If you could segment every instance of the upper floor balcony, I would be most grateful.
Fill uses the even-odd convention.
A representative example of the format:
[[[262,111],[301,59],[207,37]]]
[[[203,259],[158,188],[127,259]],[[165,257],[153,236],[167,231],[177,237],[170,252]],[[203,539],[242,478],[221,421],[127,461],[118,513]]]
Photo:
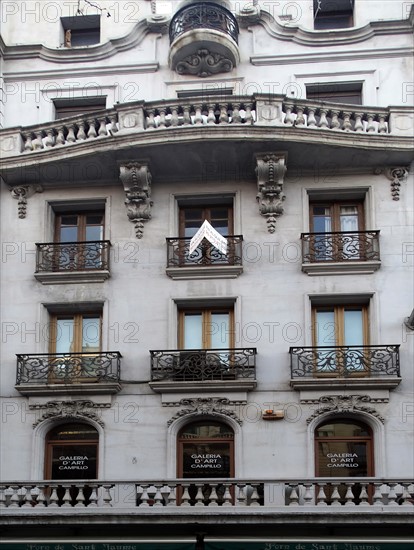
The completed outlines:
[[[290,347],[291,365],[291,386],[297,390],[308,389],[340,388],[349,387],[365,389],[370,388],[383,388],[390,389],[398,386],[400,382],[399,345],[374,345],[370,346],[330,346],[308,347]]]
[[[239,28],[235,16],[220,3],[213,1],[206,1],[194,0],[175,12],[172,18],[169,29],[170,45],[169,61],[170,67],[180,74],[188,74],[204,77],[224,72],[229,72],[239,63],[238,38]]]
[[[78,242],[60,242],[36,243],[36,268],[35,275],[36,279],[43,283],[99,282],[106,280],[110,274],[110,241],[80,241]]]
[[[379,231],[338,231],[334,232],[301,233],[302,247],[302,271],[310,275],[322,275],[332,273],[372,273],[380,268]]]
[[[81,394],[107,394],[116,393],[121,390],[120,381],[120,372],[121,354],[117,351],[110,351],[106,352],[82,353],[69,353],[61,354],[57,353],[41,354],[17,354],[17,369],[16,388],[22,395],[55,395],[80,393]]]
[[[234,348],[230,349],[198,349],[176,350],[156,350],[150,351],[151,357],[151,378],[150,387],[157,392],[172,392],[188,390],[201,392],[206,391],[211,392],[215,390],[237,390],[246,391],[253,390],[256,386],[256,348]]]
[[[113,185],[113,174],[119,174],[119,163],[134,158],[145,158],[150,163],[153,180],[170,182],[172,170],[177,179],[193,174],[203,174],[204,178],[217,177],[217,173],[205,174],[206,167],[237,166],[243,167],[245,177],[255,178],[253,158],[257,152],[274,150],[276,142],[281,141],[289,159],[289,169],[312,170],[333,170],[331,158],[335,158],[334,171],[351,168],[376,169],[384,166],[385,152],[388,166],[407,166],[412,158],[413,108],[405,106],[380,108],[311,100],[291,99],[281,95],[257,95],[251,96],[202,96],[147,102],[141,101],[116,105],[113,109],[80,115],[26,127],[8,128],[0,132],[1,167],[3,179],[9,186],[19,186],[24,178],[25,184],[58,185],[71,185],[74,179],[96,181],[101,185]],[[91,158],[97,168],[91,172]],[[189,146],[193,154],[187,155]],[[158,162],[161,154],[164,162]]]

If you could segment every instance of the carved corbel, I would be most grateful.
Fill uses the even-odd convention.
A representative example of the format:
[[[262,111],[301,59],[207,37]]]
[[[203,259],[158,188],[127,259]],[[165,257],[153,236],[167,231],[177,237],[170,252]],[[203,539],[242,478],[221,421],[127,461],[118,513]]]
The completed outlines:
[[[407,179],[408,174],[408,170],[404,167],[396,167],[387,169],[386,174],[388,178],[391,182],[391,191],[392,199],[396,201],[400,201],[400,191],[401,183]]]
[[[26,218],[27,210],[27,199],[31,197],[34,193],[39,192],[39,193],[44,191],[41,185],[33,185],[26,185],[12,188],[10,191],[11,195],[14,199],[18,200],[18,218],[22,219]]]
[[[151,208],[153,204],[151,200],[151,174],[147,163],[143,162],[129,162],[120,165],[120,178],[124,187],[126,196],[125,203],[127,210],[127,215],[130,221],[134,224],[137,238],[142,238],[144,229],[144,222],[148,221],[151,217]]]
[[[287,170],[286,162],[287,160],[287,153],[283,152],[278,152],[274,153],[264,153],[256,154],[256,159],[257,165],[256,170],[258,191],[257,198],[259,205],[260,214],[266,218],[269,233],[274,233],[276,225],[276,218],[283,214],[283,208],[282,204],[285,199],[283,188],[284,177]]]

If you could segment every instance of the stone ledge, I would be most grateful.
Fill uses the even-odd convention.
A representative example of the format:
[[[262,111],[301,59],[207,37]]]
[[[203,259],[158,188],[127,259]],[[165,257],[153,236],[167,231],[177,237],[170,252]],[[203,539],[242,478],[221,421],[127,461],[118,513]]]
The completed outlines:
[[[243,391],[251,391],[255,389],[257,384],[256,380],[248,379],[241,379],[237,380],[222,380],[200,381],[157,381],[149,382],[149,385],[154,392],[159,393],[184,393],[188,392],[207,393],[211,393],[212,395],[217,391],[221,391],[225,392],[234,391],[238,392]]]
[[[66,395],[77,394],[81,395],[98,394],[111,394],[118,393],[121,389],[121,383],[114,381],[112,382],[90,382],[66,384],[23,384],[15,385],[15,389],[25,396],[46,396]]]
[[[103,282],[109,278],[110,274],[109,270],[98,270],[94,271],[83,271],[61,272],[42,272],[34,274],[35,278],[44,285],[51,284],[64,284],[99,283]]]
[[[357,262],[351,261],[345,262],[332,262],[302,263],[302,271],[310,276],[339,275],[369,274],[373,273],[379,269],[381,265],[381,261],[359,261]]]
[[[243,271],[243,266],[215,265],[211,265],[207,266],[176,267],[166,267],[166,274],[174,280],[205,279],[214,279],[237,278]]]
[[[364,377],[344,378],[335,378],[329,377],[325,378],[321,378],[303,379],[305,378],[295,379],[291,379],[290,384],[293,389],[298,390],[313,390],[318,389],[323,390],[327,389],[332,390],[337,389],[341,390],[349,388],[354,389],[394,389],[399,385],[402,379],[400,377],[368,378]]]

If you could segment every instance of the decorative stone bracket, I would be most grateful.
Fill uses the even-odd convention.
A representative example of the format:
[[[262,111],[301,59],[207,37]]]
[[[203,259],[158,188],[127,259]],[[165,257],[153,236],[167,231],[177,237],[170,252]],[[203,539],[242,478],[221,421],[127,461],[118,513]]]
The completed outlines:
[[[76,419],[80,418],[92,420],[94,421],[102,427],[105,427],[99,413],[99,409],[111,407],[110,403],[102,404],[98,404],[88,400],[79,400],[77,401],[52,401],[42,404],[29,405],[30,410],[39,410],[40,414],[39,418],[33,423],[33,427],[48,419]]]
[[[391,193],[393,201],[400,201],[400,191],[401,183],[407,179],[408,174],[408,170],[404,167],[396,167],[387,169],[386,174],[388,178],[391,182]]]
[[[151,200],[151,174],[147,163],[138,161],[136,162],[130,162],[120,165],[120,178],[124,187],[126,196],[125,203],[127,210],[127,215],[129,219],[135,226],[136,235],[138,239],[142,238],[144,229],[144,222],[148,221],[151,217],[151,208],[153,204]]]
[[[34,193],[39,192],[39,193],[44,191],[41,185],[26,185],[13,188],[10,190],[11,194],[14,199],[18,200],[18,218],[22,219],[26,218],[27,210],[27,199],[31,197]]]
[[[283,188],[284,177],[287,170],[286,162],[288,157],[286,152],[278,152],[274,153],[262,153],[256,154],[256,159],[257,165],[256,170],[258,191],[257,198],[260,205],[259,210],[260,214],[266,218],[269,233],[274,233],[276,225],[276,218],[283,214],[283,208],[282,204],[285,199]]]
[[[178,406],[186,406],[186,407],[177,412],[167,423],[169,426],[177,419],[183,416],[191,415],[210,416],[222,415],[227,416],[235,420],[240,425],[242,425],[242,421],[235,412],[223,407],[234,404],[229,399],[225,398],[207,397],[209,398],[193,398],[181,399]]]
[[[386,421],[384,419],[375,408],[368,406],[369,404],[377,402],[386,402],[387,400],[382,399],[378,400],[374,399],[367,395],[328,395],[315,400],[306,400],[301,402],[319,406],[317,409],[307,420],[308,425],[312,420],[325,413],[339,414],[364,412],[368,413],[377,418],[383,423]]]

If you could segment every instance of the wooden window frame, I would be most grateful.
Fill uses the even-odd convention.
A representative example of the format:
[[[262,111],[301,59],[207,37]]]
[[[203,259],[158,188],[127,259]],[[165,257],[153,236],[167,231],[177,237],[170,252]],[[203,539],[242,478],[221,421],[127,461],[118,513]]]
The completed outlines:
[[[185,213],[191,210],[202,210],[202,218],[200,221],[200,226],[205,219],[211,223],[211,210],[215,208],[227,208],[228,215],[227,218],[227,223],[228,231],[227,236],[230,236],[234,234],[234,218],[233,220],[234,213],[233,204],[222,204],[224,205],[216,204],[203,204],[199,205],[187,205],[179,207],[179,237],[185,237]]]
[[[321,305],[323,306],[316,305],[312,306],[312,332],[313,346],[317,347],[317,311],[329,311],[334,310],[334,326],[335,344],[331,344],[335,346],[345,346],[344,341],[344,327],[345,329],[344,318],[345,310],[362,310],[363,332],[363,346],[369,345],[369,308],[367,304],[333,304],[331,305]],[[329,346],[330,344],[325,344]]]
[[[341,231],[340,226],[340,208],[343,206],[356,206],[358,211],[358,231],[365,231],[365,225],[364,204],[362,200],[327,201],[319,200],[313,200],[309,202],[310,212],[310,226],[313,233],[314,221],[314,215],[313,208],[316,207],[330,208],[332,224],[331,232]]]
[[[99,209],[82,212],[84,211],[69,210],[56,213],[55,218],[55,227],[54,238],[55,242],[60,242],[60,236],[62,217],[67,216],[77,216],[78,218],[77,229],[78,227],[78,238],[76,242],[82,242],[86,241],[86,229],[90,224],[86,224],[87,216],[102,216],[102,224],[92,224],[95,226],[102,225],[102,237],[104,237],[105,225],[105,214],[104,210]],[[100,240],[104,240],[103,238]]]
[[[178,345],[179,349],[185,350],[184,345],[185,338],[184,337],[185,315],[189,313],[200,313],[202,317],[202,349],[206,350],[211,349],[211,331],[208,330],[208,326],[212,326],[211,319],[211,315],[216,312],[221,313],[229,313],[229,325],[230,333],[229,344],[229,349],[235,348],[235,333],[234,308],[227,306],[219,306],[217,307],[190,307],[180,308],[178,311]]]
[[[52,313],[50,320],[50,332],[49,353],[56,353],[57,331],[57,322],[61,319],[73,319],[74,323],[74,336],[73,340],[74,344],[74,349],[73,353],[83,353],[82,347],[83,339],[83,319],[99,317],[100,320],[99,325],[99,351],[102,351],[102,311],[98,311],[94,312],[84,312],[71,314],[67,313],[60,314],[58,313]]]

